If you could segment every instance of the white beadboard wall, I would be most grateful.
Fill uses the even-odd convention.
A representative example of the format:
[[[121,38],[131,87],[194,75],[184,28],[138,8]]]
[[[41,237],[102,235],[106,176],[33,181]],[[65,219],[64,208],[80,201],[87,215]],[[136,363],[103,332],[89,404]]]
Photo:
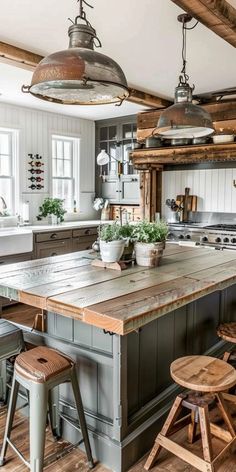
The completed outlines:
[[[93,121],[57,114],[1,103],[0,106],[0,127],[12,128],[19,130],[19,165],[20,177],[19,200],[18,211],[21,212],[22,203],[26,201],[30,201],[30,221],[35,221],[39,206],[43,199],[49,195],[50,189],[51,159],[51,135],[55,134],[68,135],[80,138],[80,163],[79,168],[80,184],[80,201],[78,201],[80,213],[75,215],[76,219],[94,218],[96,214],[92,208],[92,204],[95,193],[95,124]],[[27,171],[29,158],[28,153],[39,154],[43,156],[45,174],[44,190],[39,192],[29,191],[28,187],[30,184],[28,179],[29,175]]]
[[[197,195],[198,199],[198,211],[204,212],[223,212],[236,213],[236,189],[233,185],[233,180],[236,179],[236,168],[228,168],[226,169],[211,169],[164,171],[163,174],[163,188],[162,211],[162,216],[169,217],[169,212],[168,208],[165,204],[166,198],[175,199],[178,194],[184,194],[185,187],[190,187],[190,194]]]

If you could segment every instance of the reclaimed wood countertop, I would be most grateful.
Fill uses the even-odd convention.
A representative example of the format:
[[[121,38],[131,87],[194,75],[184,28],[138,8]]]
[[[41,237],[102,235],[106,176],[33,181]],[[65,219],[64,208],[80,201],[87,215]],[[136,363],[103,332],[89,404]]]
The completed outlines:
[[[93,257],[90,250],[70,254],[8,265],[0,268],[0,295],[42,309],[73,318],[120,335],[124,335],[173,310],[215,291],[223,289],[236,283],[236,251],[230,250],[218,251],[208,247],[187,247],[168,243],[159,267],[151,269],[135,266],[123,271],[110,270],[92,266],[90,261]]]

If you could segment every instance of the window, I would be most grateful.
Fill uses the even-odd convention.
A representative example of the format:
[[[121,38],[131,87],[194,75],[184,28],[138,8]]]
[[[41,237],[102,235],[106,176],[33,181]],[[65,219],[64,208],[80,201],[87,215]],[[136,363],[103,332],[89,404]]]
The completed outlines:
[[[53,135],[52,138],[52,194],[54,198],[59,198],[64,200],[64,207],[69,212],[73,211],[73,209],[78,203],[79,190],[78,188],[79,180],[78,176],[79,146],[79,139],[69,137],[57,136]]]
[[[0,195],[5,201],[7,207],[6,209],[9,214],[15,214],[16,210],[16,198],[18,181],[17,176],[18,175],[17,168],[17,154],[18,132],[14,130],[11,130],[0,128]]]

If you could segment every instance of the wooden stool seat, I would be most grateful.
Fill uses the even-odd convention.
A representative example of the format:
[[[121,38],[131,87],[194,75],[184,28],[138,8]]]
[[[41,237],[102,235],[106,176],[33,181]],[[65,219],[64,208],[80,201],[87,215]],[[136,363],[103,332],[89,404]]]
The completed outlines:
[[[171,365],[170,373],[176,383],[188,389],[201,392],[222,392],[227,390],[236,384],[236,371],[232,366],[219,359],[208,356],[188,356],[175,360]]]
[[[236,344],[236,322],[228,322],[230,323],[226,323],[219,325],[219,327],[217,329],[217,335],[226,341]]]
[[[40,346],[28,351],[24,352],[17,357],[15,364],[15,369],[17,373],[24,377],[33,382],[42,383],[70,368],[73,364],[73,361],[54,350],[44,346]]]
[[[202,472],[215,472],[215,466],[217,462],[236,442],[236,433],[234,424],[226,401],[232,401],[230,395],[223,392],[236,384],[236,371],[232,366],[221,360],[206,356],[188,356],[176,360],[172,363],[170,369],[172,378],[176,381],[176,383],[193,391],[184,393],[177,396],[166,420],[160,432],[157,436],[154,444],[145,464],[144,468],[148,470],[153,466],[162,448],[167,450]],[[200,435],[202,442],[203,458],[195,454],[176,442],[169,437],[182,428],[187,425],[188,427],[188,442],[193,443]],[[211,422],[209,412],[212,405],[216,405],[226,426],[226,430],[217,424]],[[212,442],[212,436],[219,438],[227,443],[217,456],[214,453]],[[191,412],[187,416],[182,416],[186,408]]]

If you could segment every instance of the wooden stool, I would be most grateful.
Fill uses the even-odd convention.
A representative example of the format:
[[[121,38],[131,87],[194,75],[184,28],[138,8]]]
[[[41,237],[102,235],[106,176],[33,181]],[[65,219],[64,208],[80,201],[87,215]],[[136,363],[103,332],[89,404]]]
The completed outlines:
[[[18,356],[15,363],[14,373],[9,407],[7,417],[6,426],[0,458],[0,466],[4,466],[8,443],[32,472],[43,472],[46,421],[48,402],[48,397],[52,389],[65,382],[71,382],[80,423],[81,431],[85,447],[90,468],[94,466],[85,418],[82,401],[76,374],[75,364],[73,360],[52,349],[42,346],[23,353]],[[29,464],[11,441],[10,438],[16,405],[18,391],[20,384],[27,389],[29,393],[30,407],[30,462]]]
[[[178,395],[161,430],[156,439],[153,447],[144,467],[147,471],[153,466],[162,447],[166,449],[196,468],[203,472],[214,472],[214,466],[218,458],[222,456],[236,440],[236,434],[232,419],[226,404],[222,393],[236,384],[236,372],[233,367],[221,360],[206,356],[189,356],[178,359],[171,364],[170,372],[172,377],[176,383],[193,391],[183,394]],[[196,429],[198,420],[199,421],[203,450],[203,459],[183,447],[168,437],[183,427],[189,424],[188,437],[189,442],[192,443],[196,440]],[[209,415],[209,408],[215,401],[227,427],[228,431],[221,428],[217,425],[210,422]],[[220,438],[228,443],[225,447],[214,459],[211,437],[212,435]],[[191,413],[178,421],[177,420],[184,407],[191,410]]]
[[[7,396],[7,375],[6,362],[10,357],[18,355],[21,351],[25,349],[22,330],[17,327],[13,324],[1,318],[0,321],[0,401],[5,404]]]
[[[233,344],[236,344],[236,322],[228,322],[230,323],[225,323],[220,325],[217,329],[217,335],[224,340]],[[235,349],[231,352],[226,351],[224,354],[223,359],[226,362],[230,361],[230,360],[235,362],[236,360],[236,349]]]

